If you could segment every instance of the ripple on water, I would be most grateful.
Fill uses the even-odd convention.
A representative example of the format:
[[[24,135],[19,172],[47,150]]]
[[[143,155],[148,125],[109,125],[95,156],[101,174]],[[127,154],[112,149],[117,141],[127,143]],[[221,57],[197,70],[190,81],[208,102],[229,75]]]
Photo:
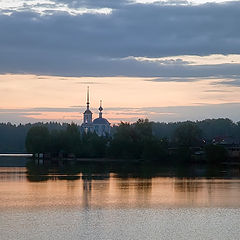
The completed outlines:
[[[204,240],[212,239],[223,240],[232,239],[234,240],[239,239],[240,233],[240,217],[239,219],[240,210],[227,208],[188,208],[166,209],[148,209],[144,208],[136,209],[72,209],[67,208],[63,209],[50,209],[40,210],[32,209],[29,211],[21,211],[5,212],[0,215],[1,236],[1,240],[8,240],[16,239],[20,240],[31,239],[50,239],[54,240],[69,239],[122,239],[128,240],[151,239],[176,239],[181,240],[185,239]]]

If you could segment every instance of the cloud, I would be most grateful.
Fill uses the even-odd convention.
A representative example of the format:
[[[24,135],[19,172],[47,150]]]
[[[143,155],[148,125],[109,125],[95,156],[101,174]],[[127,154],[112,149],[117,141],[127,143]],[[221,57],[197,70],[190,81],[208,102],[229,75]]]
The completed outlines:
[[[167,65],[171,64],[176,65],[181,65],[185,64],[192,65],[208,65],[229,64],[240,64],[240,55],[238,54],[223,55],[221,54],[214,54],[212,55],[205,56],[189,55],[178,56],[164,57],[158,58],[138,57],[133,57],[133,56],[125,58],[126,59],[132,59],[141,62],[150,62],[157,63],[161,65]]]
[[[200,81],[204,79],[204,77],[200,78],[199,76],[197,77],[171,77],[165,76],[167,77],[161,77],[149,79],[148,79],[144,81],[160,82],[193,82]],[[210,78],[205,78],[208,79]]]
[[[113,123],[118,123],[121,121],[135,121],[140,118],[147,118],[152,121],[167,122],[172,122],[190,120],[196,121],[197,120],[201,120],[209,118],[229,118],[236,122],[240,120],[240,102],[235,103],[217,104],[200,104],[193,106],[181,106],[159,107],[128,108],[114,107],[116,108],[104,108],[104,116],[108,118]],[[0,122],[4,122],[23,123],[43,121],[45,122],[49,121],[68,122],[74,121],[80,124],[82,120],[82,113],[86,108],[79,106],[81,107],[59,108],[36,108],[14,109],[0,109]],[[94,117],[97,117],[97,108],[93,108]]]
[[[206,56],[214,54],[228,55],[233,54],[240,54],[240,33],[239,29],[240,21],[239,15],[240,9],[240,2],[231,2],[223,4],[185,5],[141,4],[131,4],[127,1],[57,1],[57,4],[66,4],[70,9],[87,8],[94,8],[98,9],[108,7],[114,10],[109,14],[71,14],[67,11],[54,10],[51,15],[42,15],[33,10],[31,5],[25,5],[24,13],[13,9],[11,16],[0,14],[0,27],[1,31],[0,42],[0,73],[26,73],[68,76],[127,76],[160,77],[164,76],[173,77],[201,77],[225,75],[240,75],[240,64],[232,63],[197,65],[188,65],[189,62],[176,56],[191,55]],[[139,61],[139,57],[152,58],[166,58],[162,63],[151,61]],[[177,57],[171,60],[171,56]]]
[[[103,84],[99,82],[87,81],[86,82],[82,81],[83,82],[76,82],[76,84],[90,85],[97,84]]]
[[[216,80],[211,82],[211,85],[222,85],[235,86],[240,86],[240,80],[239,76],[233,75],[229,75],[223,76],[225,75],[211,76],[213,75],[208,76],[204,76],[198,75],[200,76],[196,76],[190,77],[189,76],[183,77],[167,77],[169,76],[163,77],[159,77],[155,78],[147,79],[144,81],[159,82],[159,83],[166,82],[200,82],[206,80]],[[229,90],[215,90],[217,89],[213,90],[209,89],[210,90],[205,90],[205,92],[229,92]]]
[[[230,90],[216,89],[208,89],[210,90],[206,90],[203,92],[214,93],[221,93],[232,92]]]
[[[26,12],[28,11],[40,14],[41,15],[52,15],[58,13],[63,13],[65,12],[73,16],[85,14],[111,14],[112,10],[111,8],[96,8],[84,7],[84,5],[79,5],[81,6],[77,7],[76,4],[72,4],[69,2],[49,0],[37,0],[33,1],[23,0],[19,0],[12,2],[7,1],[9,0],[4,0],[0,2],[0,10],[4,15],[8,15],[8,16],[14,13],[15,12]]]
[[[14,109],[0,108],[0,113],[16,113],[25,114],[30,112],[30,113],[47,112],[73,112],[84,111],[82,110],[86,107],[84,106],[72,106],[74,107],[62,108],[56,108],[48,107],[30,108],[22,108]]]
[[[231,80],[233,79],[226,81],[222,81],[218,84],[230,85],[231,86],[240,87],[240,80],[239,79]]]

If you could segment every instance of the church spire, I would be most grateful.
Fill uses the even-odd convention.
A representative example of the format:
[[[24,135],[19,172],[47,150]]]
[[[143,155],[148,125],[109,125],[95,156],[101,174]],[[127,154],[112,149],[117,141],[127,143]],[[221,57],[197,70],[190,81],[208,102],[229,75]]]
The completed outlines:
[[[99,114],[99,118],[102,118],[102,109],[103,111],[102,104],[102,100],[100,100]]]
[[[89,101],[89,85],[87,88],[87,109],[89,109],[90,102]]]

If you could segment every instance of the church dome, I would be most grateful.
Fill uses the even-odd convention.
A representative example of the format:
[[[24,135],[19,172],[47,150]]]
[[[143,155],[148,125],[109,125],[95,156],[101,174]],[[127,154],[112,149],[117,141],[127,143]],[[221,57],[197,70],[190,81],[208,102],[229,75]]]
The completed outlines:
[[[110,124],[107,119],[103,118],[96,118],[95,120],[94,118],[93,124],[102,124],[109,125]]]

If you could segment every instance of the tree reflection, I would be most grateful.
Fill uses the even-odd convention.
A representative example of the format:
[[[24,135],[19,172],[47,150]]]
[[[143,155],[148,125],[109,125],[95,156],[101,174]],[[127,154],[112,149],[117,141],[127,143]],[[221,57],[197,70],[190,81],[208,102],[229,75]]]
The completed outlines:
[[[198,191],[202,186],[203,185],[202,182],[197,181],[197,179],[185,178],[176,178],[175,182],[174,183],[174,187],[176,192],[184,192],[193,193]]]
[[[61,164],[48,164],[50,163],[39,164],[32,160],[26,164],[27,172],[27,179],[34,182],[36,181],[59,180],[68,180],[70,181],[79,180],[81,175],[84,178],[88,178],[92,180],[101,180],[108,179],[112,172],[117,178],[126,179],[130,178],[151,179],[157,177],[167,177],[190,178],[227,178],[240,177],[240,172],[239,168],[228,166],[228,167],[220,165],[219,167],[208,165],[178,165],[174,166],[140,162],[133,163],[119,162],[84,163],[76,162],[65,162]],[[146,181],[148,186],[151,181]],[[144,187],[143,185],[138,188]]]

